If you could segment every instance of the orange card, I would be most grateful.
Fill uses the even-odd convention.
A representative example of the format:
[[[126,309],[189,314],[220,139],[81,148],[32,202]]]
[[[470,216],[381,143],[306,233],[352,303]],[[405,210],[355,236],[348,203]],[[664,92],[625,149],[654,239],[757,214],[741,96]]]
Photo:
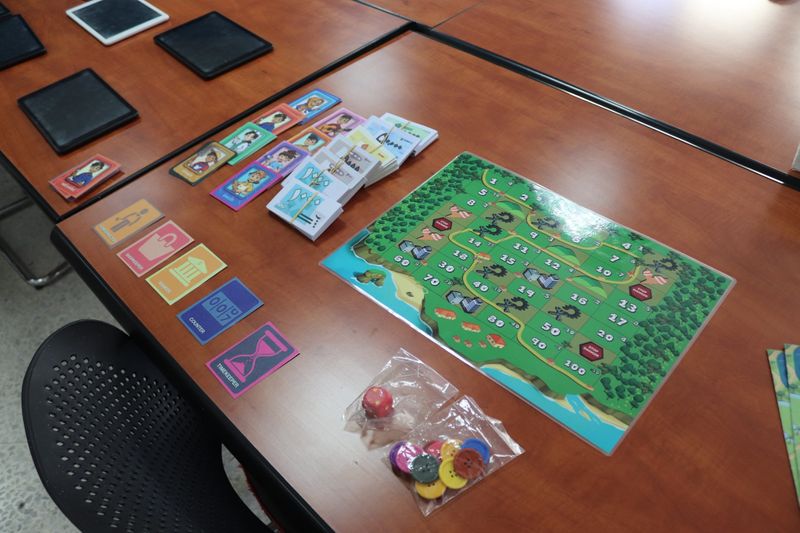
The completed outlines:
[[[145,199],[141,199],[133,204],[121,210],[95,226],[94,229],[106,244],[112,247],[142,229],[149,226],[156,221],[162,218],[163,214]]]
[[[166,302],[171,305],[182,298],[219,272],[226,268],[226,264],[221,260],[202,243],[147,278],[147,281]]]

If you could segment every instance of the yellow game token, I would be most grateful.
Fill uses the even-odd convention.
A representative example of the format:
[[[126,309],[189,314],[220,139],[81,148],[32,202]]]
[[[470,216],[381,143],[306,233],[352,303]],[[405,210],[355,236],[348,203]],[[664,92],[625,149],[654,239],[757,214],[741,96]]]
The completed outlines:
[[[438,479],[430,483],[425,483],[415,482],[415,487],[416,491],[421,497],[429,500],[433,500],[443,495],[447,487],[443,484],[441,480]]]
[[[454,459],[447,459],[440,464],[439,471],[439,477],[443,484],[448,488],[456,490],[463,488],[467,484],[468,480],[455,472],[454,467]]]
[[[453,459],[455,455],[458,451],[461,445],[461,441],[456,439],[449,439],[441,446],[441,457],[442,461],[449,459]]]

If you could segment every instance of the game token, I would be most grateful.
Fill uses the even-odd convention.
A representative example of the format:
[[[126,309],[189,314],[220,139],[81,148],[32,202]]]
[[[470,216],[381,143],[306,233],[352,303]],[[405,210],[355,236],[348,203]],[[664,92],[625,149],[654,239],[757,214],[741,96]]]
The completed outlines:
[[[446,487],[456,490],[463,488],[467,484],[468,480],[455,472],[453,459],[449,459],[442,462],[439,468],[439,477]]]
[[[479,452],[485,464],[488,464],[491,456],[490,449],[489,445],[485,442],[479,439],[475,438],[465,439],[461,446],[461,449],[473,449]]]
[[[395,455],[395,464],[399,470],[407,474],[410,474],[410,464],[413,459],[423,453],[423,451],[420,447],[408,442],[404,442],[402,446],[397,451]]]
[[[391,464],[394,468],[397,468],[396,458],[397,452],[407,443],[404,441],[397,441],[391,448],[388,455],[389,460]]]
[[[427,443],[423,448],[426,453],[432,455],[438,459],[441,459],[441,450],[444,443],[442,440],[436,439]]]
[[[442,460],[451,459],[453,458],[460,448],[461,444],[461,441],[456,439],[449,439],[443,443],[441,447],[440,456]]]
[[[440,479],[437,479],[430,483],[425,483],[415,482],[415,488],[417,493],[424,499],[433,500],[438,498],[443,495],[447,488]]]
[[[432,482],[438,478],[439,464],[439,460],[434,456],[427,454],[423,454],[416,457],[412,460],[409,468],[412,476],[417,481],[423,483],[428,483]]]
[[[386,388],[374,386],[367,389],[362,398],[362,406],[365,410],[367,418],[379,418],[389,416],[393,409],[393,399],[391,394]]]
[[[453,460],[454,469],[457,474],[467,479],[475,479],[483,473],[484,468],[484,464],[479,452],[473,449],[461,449],[456,454]]]

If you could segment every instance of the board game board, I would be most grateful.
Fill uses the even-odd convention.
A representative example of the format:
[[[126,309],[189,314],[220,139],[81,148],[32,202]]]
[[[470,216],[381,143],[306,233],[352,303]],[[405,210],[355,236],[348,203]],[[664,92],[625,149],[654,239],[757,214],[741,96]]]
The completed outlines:
[[[361,291],[531,403],[609,455],[661,385],[734,283],[733,279],[659,243],[600,216],[536,184],[469,153],[463,153],[322,262],[322,264]]]

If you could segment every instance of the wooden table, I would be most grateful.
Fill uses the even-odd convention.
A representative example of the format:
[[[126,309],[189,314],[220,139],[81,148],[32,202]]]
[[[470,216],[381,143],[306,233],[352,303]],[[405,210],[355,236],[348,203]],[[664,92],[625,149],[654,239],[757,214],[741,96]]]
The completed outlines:
[[[596,1],[486,0],[442,25],[437,30],[482,47],[620,103],[784,172],[789,170],[800,139],[800,89],[796,71],[800,60],[800,3],[709,0],[604,0]]]
[[[74,211],[92,197],[116,185],[132,173],[150,164],[216,125],[374,40],[402,26],[404,21],[348,0],[308,0],[303,2],[273,0],[266,4],[249,0],[233,0],[222,3],[212,0],[183,1],[165,0],[157,5],[172,17],[168,22],[107,48],[66,16],[64,10],[75,5],[76,1],[27,2],[11,0],[5,3],[11,11],[22,14],[47,48],[47,54],[0,72],[0,115],[3,119],[0,135],[0,149],[22,176],[17,176],[52,218],[59,219]],[[92,68],[140,112],[138,120],[64,156],[55,153],[17,105],[18,98],[87,67]],[[273,43],[272,52],[210,81],[204,81],[154,43],[154,36],[215,9]],[[101,153],[122,164],[123,172],[77,202],[67,202],[49,186],[48,180],[95,154]]]
[[[166,164],[59,224],[53,236],[105,300],[149,339],[214,408],[238,438],[249,442],[329,525],[337,531],[462,531],[481,525],[499,530],[750,530],[769,522],[775,530],[797,530],[800,522],[764,349],[797,337],[797,319],[791,311],[800,297],[800,195],[656,132],[422,36],[409,33],[315,84],[343,97],[343,104],[364,115],[389,111],[439,129],[440,139],[392,176],[357,195],[316,244],[263,210],[273,190],[236,214],[207,194],[235,170],[225,169],[194,188],[168,175]],[[400,321],[320,267],[318,262],[465,149],[529,177],[588,208],[650,236],[738,279],[737,285],[614,455],[608,458]],[[499,418],[527,453],[424,520],[407,489],[384,465],[380,452],[368,452],[355,434],[343,431],[341,413],[400,346],[419,356],[479,403],[489,415]],[[147,198],[230,266],[176,306],[168,306],[101,243],[91,226],[140,198]],[[203,364],[269,319],[302,351],[300,356],[234,401]],[[236,275],[265,301],[263,307],[204,347],[175,318],[178,312]]]
[[[356,0],[361,3],[393,14],[400,17],[432,27],[440,24],[479,3],[481,0]]]

